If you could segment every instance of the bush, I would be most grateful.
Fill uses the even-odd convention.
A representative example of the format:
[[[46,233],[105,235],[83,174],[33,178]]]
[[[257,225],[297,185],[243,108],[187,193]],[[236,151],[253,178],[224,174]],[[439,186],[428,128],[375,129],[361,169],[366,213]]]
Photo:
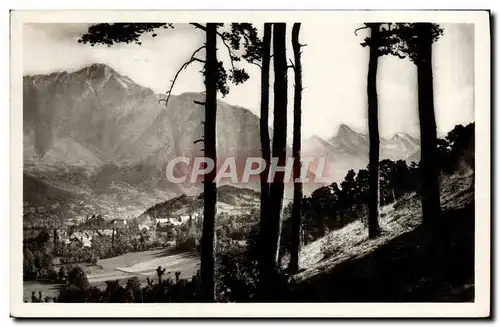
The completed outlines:
[[[176,245],[177,249],[188,252],[197,251],[198,251],[199,243],[199,238],[194,234],[188,234],[183,237],[179,237],[179,238]]]
[[[259,277],[258,262],[249,251],[248,247],[229,241],[219,245],[219,254],[217,258],[217,301],[222,302],[248,302],[254,300],[256,295]]]
[[[321,254],[322,252],[324,258],[329,258],[338,253],[341,249],[338,245],[334,237],[333,232],[329,231],[327,231],[326,237],[322,240],[321,247]]]

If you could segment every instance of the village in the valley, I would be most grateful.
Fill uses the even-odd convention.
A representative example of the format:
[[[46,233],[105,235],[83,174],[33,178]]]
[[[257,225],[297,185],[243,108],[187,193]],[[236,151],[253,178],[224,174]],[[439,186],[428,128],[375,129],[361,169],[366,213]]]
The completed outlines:
[[[155,216],[143,215],[139,217],[127,219],[106,219],[99,214],[90,216],[79,216],[66,219],[61,225],[25,225],[23,229],[24,250],[25,254],[24,277],[25,281],[52,283],[66,283],[67,273],[73,265],[87,266],[86,271],[92,279],[92,274],[104,270],[99,264],[102,259],[119,257],[128,253],[143,253],[156,249],[178,249],[185,252],[194,251],[199,244],[196,231],[201,225],[201,212],[195,211],[188,214],[165,216]],[[40,266],[49,268],[39,270]],[[25,261],[32,261],[31,264]]]
[[[199,224],[200,222],[201,212],[193,212],[186,215],[179,215],[168,217],[146,217],[142,219],[117,219],[105,220],[100,214],[89,216],[79,216],[70,218],[61,225],[52,230],[54,236],[53,240],[72,248],[92,248],[92,240],[99,237],[112,237],[121,231],[127,230],[130,233],[135,233],[135,239],[147,238],[149,240],[164,240],[168,239],[168,231],[175,227],[190,226],[194,223]],[[25,241],[40,234],[41,230],[49,228],[39,225],[37,226],[24,226],[23,238]]]
[[[25,203],[24,214],[26,218],[23,229],[24,261],[23,265],[24,293],[25,300],[43,301],[57,295],[60,287],[65,287],[71,278],[68,274],[76,267],[83,268],[90,283],[97,286],[108,280],[126,280],[137,278],[144,283],[148,278],[154,279],[160,271],[173,278],[190,278],[199,272],[199,250],[201,237],[203,209],[198,198],[183,195],[168,201],[159,203],[138,215],[125,215],[121,218],[115,218],[120,214],[111,215],[101,214],[83,214],[72,217],[49,210],[58,208],[43,206],[38,207]],[[232,244],[244,245],[246,241],[245,236],[252,231],[258,218],[257,206],[258,202],[257,192],[222,186],[218,204],[217,225],[216,231],[218,240]],[[234,199],[240,196],[249,201],[242,203]],[[35,216],[36,220],[28,219]]]

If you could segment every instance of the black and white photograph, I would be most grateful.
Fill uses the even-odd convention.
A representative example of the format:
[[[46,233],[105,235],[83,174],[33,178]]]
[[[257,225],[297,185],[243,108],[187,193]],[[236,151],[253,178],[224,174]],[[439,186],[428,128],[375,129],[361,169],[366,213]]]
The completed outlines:
[[[77,317],[180,316],[277,316],[488,317],[490,312],[490,19],[488,11],[436,12],[250,12],[99,12],[11,12],[11,316]],[[237,309],[223,305],[211,311],[210,303],[238,304]]]

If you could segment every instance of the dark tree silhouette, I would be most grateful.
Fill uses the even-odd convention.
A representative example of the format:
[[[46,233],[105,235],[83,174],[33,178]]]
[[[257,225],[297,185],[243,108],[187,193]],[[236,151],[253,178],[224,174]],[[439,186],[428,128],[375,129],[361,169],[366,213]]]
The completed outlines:
[[[172,80],[171,86],[164,101],[166,107],[176,81],[181,72],[194,62],[204,63],[204,70],[206,93],[206,98],[204,102],[194,102],[205,106],[204,139],[203,138],[205,157],[212,159],[216,166],[216,126],[217,104],[217,91],[221,92],[223,96],[228,94],[229,88],[227,83],[228,79],[236,85],[246,81],[249,77],[245,70],[237,68],[233,62],[241,60],[232,50],[238,50],[243,29],[233,28],[231,32],[220,33],[218,27],[224,25],[219,23],[209,23],[205,26],[198,23],[189,24],[205,32],[206,36],[206,43],[194,51],[188,61],[182,64]],[[215,301],[215,275],[214,271],[215,261],[215,223],[217,195],[216,186],[214,182],[216,171],[212,171],[204,176],[204,213],[203,230],[201,244],[201,297],[203,301],[210,302]],[[160,28],[175,28],[171,23],[157,23],[145,24],[125,23],[109,24],[105,23],[91,26],[88,31],[78,42],[82,43],[111,45],[115,43],[134,43],[141,44],[140,37],[145,33],[151,33],[155,37],[154,30]],[[217,40],[219,36],[229,53],[231,64],[230,74],[228,75],[222,62],[217,60]],[[204,49],[206,53],[206,60],[197,57],[198,53]],[[249,56],[259,51],[249,51],[247,55]]]
[[[158,283],[161,284],[162,284],[162,277],[165,272],[165,268],[161,269],[163,268],[160,266],[158,266],[156,270],[156,271],[158,278]]]
[[[215,179],[216,172],[214,169],[204,176],[204,215],[201,245],[201,274],[202,300],[208,302],[215,301],[215,224],[217,193]],[[206,48],[205,79],[206,93],[204,135],[205,135],[205,156],[213,161],[217,167],[216,148],[216,142],[217,88],[217,30],[217,24],[213,23],[208,23],[206,27]]]
[[[418,93],[418,101],[421,141],[421,150],[420,173],[421,179],[420,192],[422,200],[423,225],[434,224],[440,215],[439,166],[437,148],[437,135],[434,106],[432,62],[432,45],[443,33],[443,29],[436,24],[428,23],[383,23],[378,38],[379,55],[390,54],[402,59],[409,58],[417,67]],[[362,45],[369,46],[375,41],[368,37]]]
[[[242,36],[244,39],[244,44],[245,52],[242,56],[246,61],[259,67],[261,71],[261,91],[260,114],[260,134],[262,158],[266,164],[260,175],[261,190],[260,199],[260,214],[259,229],[261,250],[261,253],[264,257],[266,249],[265,244],[267,237],[267,229],[266,225],[268,218],[269,193],[270,189],[268,179],[271,156],[269,128],[269,77],[271,53],[272,23],[265,23],[263,39],[258,38],[256,29],[250,24],[246,23],[233,23],[231,37],[227,37],[231,40],[231,47],[239,49]],[[259,258],[259,261],[263,262],[264,258]],[[266,265],[262,263],[261,267]]]
[[[299,268],[299,255],[301,240],[301,230],[302,226],[301,211],[301,206],[303,194],[302,182],[295,179],[300,179],[301,163],[301,133],[302,79],[301,47],[304,46],[299,43],[299,36],[301,23],[294,23],[292,30],[292,44],[294,56],[294,79],[295,83],[294,88],[294,111],[293,140],[292,149],[294,161],[293,169],[294,189],[293,202],[291,218],[291,240],[289,270],[292,272],[297,272]]]
[[[420,192],[422,200],[422,217],[424,225],[432,225],[438,221],[440,214],[439,165],[437,151],[437,132],[434,108],[433,80],[432,61],[432,44],[443,34],[443,30],[437,24],[427,23],[415,23],[411,24],[397,24],[391,29],[393,32],[393,38],[396,42],[392,49],[391,54],[394,54],[401,58],[408,57],[417,67],[418,93],[418,107],[420,124],[421,148],[420,173],[421,179]]]
[[[268,179],[271,151],[270,147],[269,124],[269,83],[270,57],[272,25],[271,23],[264,23],[264,32],[262,52],[261,83],[260,123],[260,133],[262,154],[262,158],[266,163],[265,168],[260,175],[261,190],[260,209],[260,234],[261,244],[264,244],[266,230],[266,223],[268,218],[267,211],[269,195],[269,186]],[[264,254],[265,248],[262,248],[260,253]]]
[[[421,159],[420,163],[421,175],[422,217],[424,225],[434,224],[439,218],[441,210],[440,205],[440,194],[439,171],[437,159],[437,131],[434,108],[433,80],[432,61],[432,44],[434,40],[434,28],[433,24],[427,23],[418,23],[413,25],[416,32],[416,52],[415,62],[417,66],[418,82],[418,99],[421,142]]]
[[[380,140],[378,124],[378,111],[377,78],[377,74],[379,51],[379,35],[380,23],[369,24],[371,32],[371,39],[369,63],[367,81],[368,113],[369,139],[370,139],[369,156],[369,190],[368,213],[368,225],[369,237],[373,238],[379,235],[379,195],[380,191],[379,187],[379,165],[380,155],[379,150]]]
[[[273,26],[273,47],[274,79],[274,121],[273,125],[274,135],[272,142],[272,152],[273,158],[277,159],[277,165],[281,167],[285,166],[286,156],[287,107],[287,73],[286,42],[286,23],[275,23]],[[276,275],[278,264],[279,247],[281,226],[281,215],[284,192],[284,172],[278,171],[274,173],[270,188],[267,229],[265,235],[263,261],[261,267],[261,288],[260,292],[266,299],[272,294],[273,280]]]
[[[387,54],[392,47],[394,42],[388,28],[384,28],[382,23],[366,23],[364,26],[356,30],[355,33],[360,29],[366,28],[370,30],[370,36],[365,39],[361,46],[369,46],[369,59],[367,81],[368,115],[369,137],[370,142],[369,151],[369,167],[368,165],[369,177],[368,208],[368,230],[370,238],[374,238],[380,234],[379,219],[380,193],[380,175],[379,171],[380,151],[380,139],[378,123],[378,105],[377,82],[378,60],[380,56]]]

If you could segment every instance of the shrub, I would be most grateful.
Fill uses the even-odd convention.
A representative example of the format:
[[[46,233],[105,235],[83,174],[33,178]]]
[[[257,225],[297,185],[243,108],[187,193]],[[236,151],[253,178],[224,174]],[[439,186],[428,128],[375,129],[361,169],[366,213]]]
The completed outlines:
[[[217,301],[222,302],[246,302],[251,301],[255,298],[259,277],[258,265],[257,261],[249,251],[247,246],[243,246],[233,242],[229,241],[219,245],[219,254],[217,258]]]
[[[177,249],[188,252],[195,251],[197,251],[199,246],[199,237],[196,236],[198,235],[193,234],[189,233],[191,234],[188,234],[183,237],[180,236],[178,240],[177,241],[177,246],[176,244]]]
[[[341,249],[338,245],[334,237],[333,232],[332,232],[328,230],[326,235],[321,244],[321,254],[322,252],[324,258],[328,258],[338,253]]]

